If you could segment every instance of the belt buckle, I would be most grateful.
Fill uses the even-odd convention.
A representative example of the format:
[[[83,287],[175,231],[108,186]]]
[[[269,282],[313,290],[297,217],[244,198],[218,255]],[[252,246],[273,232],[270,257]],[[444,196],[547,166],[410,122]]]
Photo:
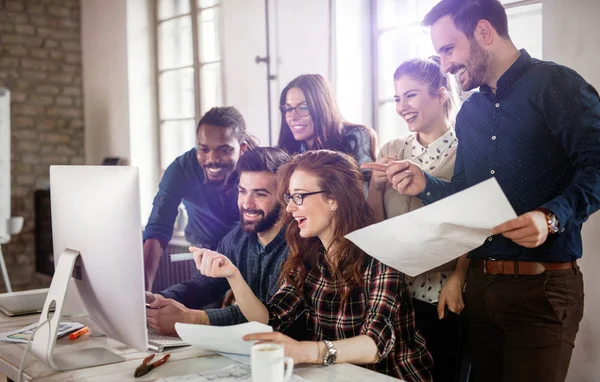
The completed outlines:
[[[488,262],[492,261],[496,261],[495,260],[494,258],[490,258],[488,259],[484,259],[483,264],[483,272],[486,276],[488,273],[487,266]]]

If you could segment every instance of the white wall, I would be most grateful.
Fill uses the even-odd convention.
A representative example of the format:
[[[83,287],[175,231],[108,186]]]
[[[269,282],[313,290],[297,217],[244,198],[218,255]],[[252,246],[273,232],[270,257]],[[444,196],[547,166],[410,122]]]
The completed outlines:
[[[157,118],[155,100],[155,76],[153,52],[152,2],[145,0],[86,0],[81,3],[81,25],[85,132],[86,163],[97,165],[107,156],[118,156],[126,159],[130,164],[139,168],[140,172],[142,218],[144,222],[148,217],[158,181],[158,169]]]
[[[152,202],[156,192],[159,179],[160,168],[159,164],[158,123],[158,108],[156,102],[156,85],[154,23],[153,1],[145,0],[127,0],[127,62],[129,107],[130,164],[139,168],[141,191],[142,221],[145,225],[151,211]]]
[[[248,130],[260,140],[261,145],[268,145],[268,135],[267,90],[266,69],[265,64],[255,64],[255,56],[265,57],[266,51],[264,5],[264,0],[227,0],[222,3],[223,33],[222,49],[223,53],[223,64],[225,87],[224,96],[224,104],[228,106],[234,106],[239,109],[246,122]]]
[[[223,50],[225,85],[225,104],[237,107],[245,117],[249,131],[260,139],[261,145],[266,146],[269,142],[268,126],[266,64],[256,64],[254,60],[257,55],[264,57],[266,53],[266,32],[264,6],[264,0],[228,0],[223,2]],[[272,143],[277,144],[280,120],[280,114],[278,110],[280,93],[287,83],[300,74],[319,73],[331,81],[329,36],[330,30],[330,14],[328,1],[320,0],[305,0],[301,2],[293,0],[269,0],[271,64],[271,73],[277,77],[271,83],[272,129]]]
[[[104,156],[118,156],[126,158],[130,157],[128,85],[126,1],[118,0],[86,0],[81,2],[81,22],[82,52],[85,134],[85,144],[86,164],[100,164]]]
[[[600,0],[543,0],[543,51],[544,59],[554,61],[574,69],[596,88],[600,90],[600,75],[597,64],[600,59],[600,49],[595,37],[600,35],[600,24],[598,20],[600,13]],[[585,290],[585,310],[577,338],[569,372],[568,381],[577,382],[585,382],[600,381],[600,292],[600,279],[597,274],[600,268],[600,213],[596,213],[584,224],[583,233],[584,246],[582,259],[579,263],[584,276]]]
[[[345,119],[351,122],[367,125],[372,127],[373,119],[372,111],[373,107],[372,94],[371,37],[369,14],[369,2],[362,0],[337,0],[335,8],[335,54],[335,65],[334,82],[337,99],[341,112]]]

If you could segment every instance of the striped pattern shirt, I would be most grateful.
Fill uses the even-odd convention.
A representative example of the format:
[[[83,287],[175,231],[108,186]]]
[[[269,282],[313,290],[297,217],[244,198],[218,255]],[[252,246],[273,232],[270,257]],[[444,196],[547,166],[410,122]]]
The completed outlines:
[[[365,261],[364,286],[356,286],[346,301],[341,305],[342,286],[339,282],[335,282],[323,255],[319,261],[308,273],[301,293],[289,283],[284,283],[267,305],[270,317],[269,324],[277,331],[284,330],[300,319],[305,319],[307,323],[307,339],[314,341],[346,339],[361,335],[367,335],[373,339],[377,347],[380,362],[366,365],[367,368],[409,381],[431,381],[433,361],[425,346],[425,340],[416,332],[414,310],[402,274],[370,257]]]

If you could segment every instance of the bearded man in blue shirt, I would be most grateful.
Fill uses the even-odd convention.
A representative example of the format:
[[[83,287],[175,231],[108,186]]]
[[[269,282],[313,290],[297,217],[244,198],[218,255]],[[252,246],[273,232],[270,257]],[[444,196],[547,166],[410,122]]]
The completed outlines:
[[[285,230],[279,220],[281,206],[277,193],[277,169],[290,160],[290,156],[282,149],[270,147],[259,147],[242,154],[236,165],[236,174],[240,175],[237,188],[240,222],[221,240],[216,250],[230,259],[236,266],[255,294],[265,303],[279,290],[279,279],[282,265],[288,255],[289,250],[285,238]],[[150,304],[147,313],[148,325],[154,330],[163,334],[172,335],[176,334],[174,326],[176,322],[220,326],[244,323],[246,319],[236,304],[219,309],[202,309],[208,305],[220,300],[229,288],[228,280],[206,277],[198,273],[190,280],[172,286],[164,291],[154,294],[155,301]]]
[[[144,251],[145,285],[147,291],[151,291],[161,257],[172,236],[179,205],[183,203],[188,215],[188,223],[185,229],[186,240],[193,246],[215,249],[220,240],[228,233],[239,218],[237,206],[237,191],[235,182],[226,182],[238,159],[246,150],[254,148],[256,144],[251,136],[247,133],[244,119],[236,107],[213,107],[200,120],[196,131],[197,146],[178,157],[169,165],[161,179],[158,192],[153,203],[153,208],[144,232]]]
[[[470,264],[466,277],[465,310],[469,320],[473,375],[476,381],[565,381],[578,327],[583,314],[583,279],[576,262],[582,255],[581,227],[588,217],[600,208],[600,101],[597,91],[573,70],[554,63],[531,58],[525,50],[518,50],[509,38],[506,11],[498,0],[442,0],[425,17],[423,24],[431,27],[432,42],[440,56],[443,70],[456,75],[464,91],[480,88],[464,102],[456,121],[456,131],[459,142],[454,175],[451,182],[443,182],[424,173],[418,166],[407,161],[391,162],[386,171],[388,179],[399,193],[417,196],[428,204],[492,177],[496,178],[519,217],[493,228],[493,234],[482,246],[469,253]]]

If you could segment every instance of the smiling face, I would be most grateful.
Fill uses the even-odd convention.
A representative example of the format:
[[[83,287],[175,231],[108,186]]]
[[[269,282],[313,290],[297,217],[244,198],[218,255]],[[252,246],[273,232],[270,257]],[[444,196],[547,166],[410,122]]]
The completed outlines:
[[[284,107],[289,108],[299,108],[285,113],[285,119],[296,141],[305,141],[309,149],[311,148],[314,141],[315,130],[314,129],[314,123],[309,113],[304,92],[299,88],[293,87],[288,90]],[[307,116],[300,116],[297,110],[301,110],[306,112]]]
[[[204,171],[206,182],[219,185],[223,183],[228,174],[232,172],[239,157],[245,150],[246,144],[240,144],[233,128],[218,126],[207,124],[202,124],[198,130],[197,138],[198,142],[197,149],[197,158],[198,162]]]
[[[445,111],[446,93],[444,88],[436,90],[436,94],[431,96],[430,85],[426,83],[418,81],[407,75],[405,75],[395,80],[395,93],[396,111],[406,122],[410,131],[412,132],[431,133],[433,129],[439,126],[445,127]]]
[[[327,198],[326,193],[321,193],[303,197],[302,205],[298,206],[292,200],[287,204],[286,209],[294,218],[300,230],[300,236],[304,238],[318,237],[326,248],[331,242],[333,236],[335,223],[334,219],[337,209],[337,201]],[[314,192],[321,191],[320,182],[320,178],[308,172],[296,169],[290,177],[288,194]]]
[[[457,29],[450,16],[444,16],[433,24],[431,30],[431,36],[434,47],[440,56],[442,70],[456,75],[457,79],[460,84],[463,91],[468,91],[487,83],[489,74],[489,53],[481,46],[476,37],[470,40],[465,34]]]
[[[259,233],[269,230],[278,221],[280,210],[280,205],[276,195],[277,189],[277,178],[276,174],[269,172],[241,172],[238,188],[238,205],[240,213],[240,219],[243,230],[248,233]]]

